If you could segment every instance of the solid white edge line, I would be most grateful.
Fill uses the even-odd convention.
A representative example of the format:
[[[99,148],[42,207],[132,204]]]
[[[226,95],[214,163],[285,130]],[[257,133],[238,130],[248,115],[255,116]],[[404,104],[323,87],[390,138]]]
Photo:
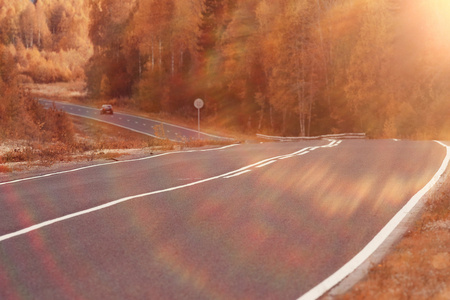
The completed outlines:
[[[1,182],[0,181],[0,186],[10,184],[37,179],[63,174],[70,173],[87,169],[104,166],[122,163],[140,161],[154,158],[170,154],[179,153],[177,152],[166,152],[168,153],[164,153],[152,156],[149,156],[141,158],[122,161],[117,161],[99,164],[82,167],[68,170],[50,173],[36,176],[23,178],[9,181]]]
[[[116,205],[123,202],[156,194],[162,193],[179,189],[195,185],[202,183],[220,178],[225,178],[232,175],[236,174],[236,172],[242,171],[260,163],[259,161],[258,163],[229,172],[226,173],[190,183],[178,186],[165,189],[122,198],[117,200],[106,203],[95,207],[60,217],[50,220],[45,221],[17,231],[7,234],[0,236],[0,242],[7,240],[11,238],[25,234],[30,232],[47,226],[56,223],[79,216],[83,215],[103,209],[112,206]]]
[[[137,118],[144,120],[148,120],[162,124],[168,126],[170,126],[186,130],[188,131],[197,133],[199,131],[192,129],[188,128],[177,125],[172,124],[161,121],[156,120],[135,115],[128,114],[122,113],[115,113],[116,115],[129,116]],[[48,99],[40,98],[39,101],[45,102],[50,104],[53,102],[60,104],[60,105],[75,106],[83,108],[88,108],[94,111],[97,111],[98,109],[90,107],[83,106],[75,104],[68,103],[50,100]],[[215,138],[229,140],[235,140],[227,137],[223,137],[207,133],[201,132],[199,132],[203,135],[209,136]],[[92,119],[95,120],[101,121],[102,120],[96,119]],[[116,125],[117,124],[111,123],[108,124]],[[129,129],[126,127],[122,127],[127,129]],[[142,132],[136,131],[137,132],[141,133]],[[156,136],[150,135],[154,137]],[[83,117],[85,116],[80,116]],[[104,122],[107,123],[109,122]]]
[[[0,236],[0,242],[13,238],[50,225],[56,223],[83,215],[116,205],[123,202],[152,195],[171,191],[195,185],[227,176],[232,172],[208,178],[198,181],[182,185],[151,192],[126,197],[113,201],[91,208],[70,214],[50,220],[48,220],[14,232]]]
[[[275,157],[269,158],[242,168],[223,174],[186,184],[160,190],[122,198],[88,209],[70,214],[50,220],[45,221],[11,233],[0,236],[0,242],[7,240],[14,237],[22,235],[47,226],[56,223],[79,216],[83,215],[116,205],[123,202],[156,194],[167,192],[183,188],[192,186],[220,178],[228,178],[240,175],[245,173],[250,172],[249,168],[259,165],[268,161],[275,160],[284,156],[277,156]],[[96,166],[89,166],[89,167],[49,174],[37,177],[14,181],[16,182],[38,178],[46,177],[59,174],[73,172],[79,170],[90,168]],[[221,148],[213,148],[219,150],[233,146],[229,145]],[[302,151],[301,150],[287,155],[292,155]],[[165,155],[173,153],[183,153],[181,152],[173,152],[167,153]],[[121,163],[119,162],[108,163],[110,164]],[[155,157],[151,156],[143,159]],[[9,184],[14,182],[5,182]],[[202,152],[206,150],[198,150]],[[188,153],[192,151],[184,151]]]
[[[420,200],[439,180],[447,168],[450,160],[450,147],[438,141],[435,141],[446,148],[446,155],[440,167],[431,180],[408,201],[402,208],[383,228],[360,252],[342,267],[330,276],[310,290],[301,296],[298,300],[310,300],[317,299],[322,296],[360,266],[365,261],[369,258],[388,237],[395,229],[398,225]]]
[[[240,173],[236,173],[225,177],[223,177],[227,179],[230,178],[242,175],[246,173],[251,172],[251,170],[246,170],[239,172]]]
[[[122,128],[138,133],[142,134],[155,138],[159,139],[163,139],[163,138],[141,131],[128,127],[120,125],[116,123],[110,122],[104,120],[86,116],[74,113],[68,112],[66,111],[68,114],[84,118],[89,119],[100,122],[105,123]],[[177,140],[175,140],[169,139],[169,140],[177,142]]]
[[[0,182],[0,186],[4,185],[17,183],[30,180],[43,178],[53,176],[70,173],[79,171],[92,168],[106,166],[116,164],[124,163],[133,162],[151,159],[171,154],[185,153],[196,152],[201,152],[221,150],[239,145],[237,144],[228,145],[223,147],[206,149],[200,150],[194,150],[182,151],[168,152],[151,156],[121,161],[117,161],[99,164],[82,167],[79,168],[62,171],[45,174],[36,176],[13,180],[10,181]]]

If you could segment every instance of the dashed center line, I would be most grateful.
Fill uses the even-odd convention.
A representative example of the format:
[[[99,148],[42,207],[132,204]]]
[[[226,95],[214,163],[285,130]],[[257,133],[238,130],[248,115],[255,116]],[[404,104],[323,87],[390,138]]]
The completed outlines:
[[[251,168],[256,167],[262,167],[273,163],[283,158],[293,157],[297,155],[303,155],[312,148],[308,147],[290,154],[269,158],[233,171],[203,179],[189,183],[168,188],[125,197],[91,208],[80,211],[42,222],[14,232],[0,236],[0,242],[10,239],[14,237],[20,236],[47,226],[83,215],[91,213],[135,199],[147,197],[152,195],[164,193],[185,188],[223,178],[232,178],[251,172]],[[79,170],[95,167],[96,166],[90,166],[88,167],[80,168],[76,170],[66,171],[13,181],[10,182],[0,183],[0,185],[16,183],[22,181],[36,179],[54,175],[72,172]],[[341,143],[334,140],[329,144],[319,148],[335,147]],[[217,148],[214,150],[221,150],[234,145],[230,145],[221,148]],[[162,155],[166,155],[169,153],[161,154]],[[198,150],[201,151],[208,151],[206,150]]]
[[[301,156],[309,153],[314,150],[322,148],[329,148],[338,146],[342,141],[332,140],[328,140],[331,142],[328,144],[323,146],[311,147],[307,147],[300,150],[296,152],[289,154],[275,157],[267,159],[251,165],[232,172],[222,178],[230,178],[239,176],[247,173],[251,171],[250,168],[261,168],[276,162],[276,161],[291,158],[295,156]]]
[[[275,160],[271,160],[273,161],[269,161],[263,164],[256,166],[256,168],[260,168],[273,163],[277,161]]]
[[[251,172],[251,170],[246,170],[242,171],[238,173],[223,177],[224,178],[228,178],[226,179],[238,176],[246,173]]]

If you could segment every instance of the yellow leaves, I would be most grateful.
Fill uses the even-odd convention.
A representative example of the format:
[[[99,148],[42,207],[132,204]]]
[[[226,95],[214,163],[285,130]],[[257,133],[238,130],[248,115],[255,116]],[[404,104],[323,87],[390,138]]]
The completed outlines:
[[[260,28],[264,31],[267,32],[269,28],[269,22],[274,16],[273,8],[268,5],[266,0],[262,0],[258,5],[255,11],[257,19],[259,23]]]
[[[100,11],[107,10],[111,15],[111,21],[114,23],[119,24],[125,22],[136,3],[136,0],[130,0],[110,1],[106,1],[104,0],[99,2],[103,4],[103,7],[101,7]]]
[[[108,99],[110,92],[111,87],[109,79],[104,73],[101,80],[100,89],[100,95],[104,100]]]
[[[363,1],[357,0],[359,1],[344,1],[338,4],[333,6],[325,12],[324,16],[322,19],[324,31],[324,34],[327,40],[338,42],[347,36],[351,35],[359,28],[359,24],[361,16],[362,6]]]
[[[35,81],[44,82],[59,80],[72,80],[85,77],[82,70],[92,53],[92,46],[88,37],[88,8],[85,1],[38,1],[36,5],[26,0],[19,1],[2,1],[0,8],[0,23],[3,30],[0,42],[6,43],[9,50],[14,55],[18,65],[18,70],[24,74],[32,76]],[[79,52],[74,56],[73,51]]]

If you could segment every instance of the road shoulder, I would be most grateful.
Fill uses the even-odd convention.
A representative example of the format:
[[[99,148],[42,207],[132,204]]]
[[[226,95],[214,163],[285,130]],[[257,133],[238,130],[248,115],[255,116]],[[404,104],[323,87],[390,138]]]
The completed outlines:
[[[370,257],[359,267],[320,299],[397,299],[401,298],[450,299],[450,255],[448,249],[450,249],[450,171],[447,169],[433,189],[426,193],[394,231]]]

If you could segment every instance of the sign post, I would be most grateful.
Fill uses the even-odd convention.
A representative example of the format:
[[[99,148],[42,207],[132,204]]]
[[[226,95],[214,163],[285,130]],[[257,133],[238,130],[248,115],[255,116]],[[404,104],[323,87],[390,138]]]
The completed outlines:
[[[204,101],[201,99],[199,98],[194,101],[194,105],[198,110],[198,139],[200,139],[200,110],[204,105]]]

